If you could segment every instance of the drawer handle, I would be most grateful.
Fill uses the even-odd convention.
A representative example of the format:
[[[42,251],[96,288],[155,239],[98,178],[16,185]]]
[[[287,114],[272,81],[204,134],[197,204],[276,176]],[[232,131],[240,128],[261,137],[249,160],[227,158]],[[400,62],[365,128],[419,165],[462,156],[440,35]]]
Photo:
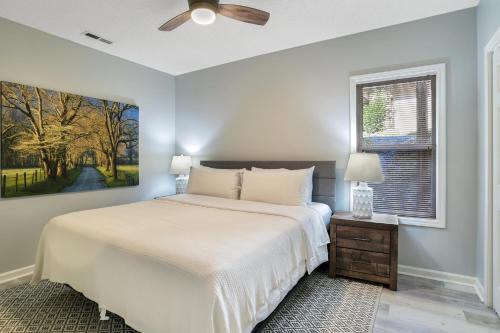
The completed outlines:
[[[371,239],[368,238],[354,237],[351,239],[353,240],[367,242],[371,242]]]
[[[360,264],[371,264],[371,262],[369,261],[354,260],[351,262],[355,263]]]

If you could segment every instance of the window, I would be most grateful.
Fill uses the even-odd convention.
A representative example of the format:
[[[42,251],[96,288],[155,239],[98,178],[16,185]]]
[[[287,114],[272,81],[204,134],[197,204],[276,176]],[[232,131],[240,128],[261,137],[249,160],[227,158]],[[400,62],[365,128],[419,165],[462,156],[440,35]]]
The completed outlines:
[[[392,72],[353,77],[351,81],[351,107],[352,125],[352,151],[379,153],[385,180],[381,183],[370,184],[374,191],[374,211],[380,213],[395,214],[399,216],[402,223],[440,227],[444,227],[444,176],[442,172],[444,163],[444,129],[438,126],[444,123],[444,64]]]

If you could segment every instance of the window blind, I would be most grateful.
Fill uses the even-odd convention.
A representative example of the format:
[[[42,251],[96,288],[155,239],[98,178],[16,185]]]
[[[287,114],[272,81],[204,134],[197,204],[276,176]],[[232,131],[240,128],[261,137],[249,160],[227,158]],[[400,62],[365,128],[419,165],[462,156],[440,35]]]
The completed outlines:
[[[370,184],[374,191],[374,211],[410,217],[431,218],[436,218],[436,191],[435,176],[436,154],[435,145],[436,75],[427,76],[363,84],[357,85],[357,135],[358,151],[378,153],[380,158],[385,180],[381,183]]]

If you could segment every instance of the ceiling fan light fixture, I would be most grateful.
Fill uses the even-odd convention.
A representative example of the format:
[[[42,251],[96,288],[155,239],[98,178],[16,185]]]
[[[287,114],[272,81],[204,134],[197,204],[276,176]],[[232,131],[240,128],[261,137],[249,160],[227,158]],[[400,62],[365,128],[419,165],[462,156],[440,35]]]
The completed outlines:
[[[217,15],[219,15],[242,22],[257,25],[263,26],[269,21],[270,13],[255,8],[231,4],[220,4],[218,0],[187,0],[189,8],[190,9],[170,19],[158,28],[161,31],[172,31],[190,20],[191,20],[200,25],[209,25],[215,22]]]
[[[197,7],[199,8],[194,8],[191,12],[191,17],[194,22],[200,25],[209,25],[214,23],[216,19],[216,13],[211,8],[203,7]]]

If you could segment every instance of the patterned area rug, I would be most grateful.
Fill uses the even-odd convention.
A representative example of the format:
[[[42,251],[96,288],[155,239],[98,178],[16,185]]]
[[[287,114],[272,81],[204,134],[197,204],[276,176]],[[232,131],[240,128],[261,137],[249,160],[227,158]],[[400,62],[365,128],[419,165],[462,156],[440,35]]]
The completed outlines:
[[[367,333],[372,331],[382,290],[381,286],[340,278],[334,280],[329,278],[327,271],[324,266],[319,268],[309,276],[301,280],[280,305],[258,330],[259,333],[297,332],[304,333]]]
[[[258,328],[257,332],[268,333],[289,332],[354,333],[371,332],[376,314],[382,287],[344,279],[329,279],[326,270],[322,267],[309,276],[301,280],[273,314]],[[123,333],[135,333],[138,332],[127,326],[122,318],[112,314],[109,321],[100,321],[97,305],[72,289],[64,285],[44,281],[35,286],[25,284],[9,289],[0,291],[0,332],[41,332],[46,333],[50,332]]]

